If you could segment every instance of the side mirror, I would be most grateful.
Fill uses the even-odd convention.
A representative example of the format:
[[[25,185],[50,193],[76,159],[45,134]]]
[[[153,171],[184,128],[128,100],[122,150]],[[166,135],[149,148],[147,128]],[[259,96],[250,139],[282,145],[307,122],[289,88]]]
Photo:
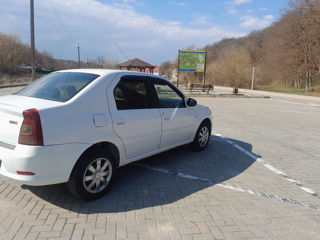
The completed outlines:
[[[193,107],[197,105],[197,101],[196,100],[192,98],[188,98],[187,103],[187,104],[189,107]]]

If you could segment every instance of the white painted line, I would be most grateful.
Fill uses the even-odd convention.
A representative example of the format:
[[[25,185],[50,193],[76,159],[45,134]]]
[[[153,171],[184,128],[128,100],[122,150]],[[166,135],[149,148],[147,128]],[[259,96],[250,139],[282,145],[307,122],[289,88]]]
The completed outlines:
[[[273,172],[279,175],[284,175],[284,173],[278,169],[274,167],[268,163],[264,163],[264,166]]]
[[[311,194],[315,194],[315,191],[309,188],[305,187],[302,187],[300,188],[307,192]]]
[[[297,105],[309,106],[309,104],[300,103],[296,102],[289,101],[276,99],[270,99],[268,100],[273,101],[285,103]]]
[[[251,152],[243,148],[243,147],[227,138],[221,136],[221,134],[216,134],[214,135],[219,137],[218,141],[224,141],[230,144],[234,147],[248,156],[259,163],[260,163],[265,167],[271,171],[282,177],[288,181],[295,184],[296,185],[301,189],[306,192],[318,198],[320,198],[320,195],[317,193],[312,189],[303,185],[302,183],[289,177],[287,174],[280,170],[272,166],[272,165],[260,158],[259,158]],[[218,139],[213,137],[214,141]]]
[[[309,103],[310,106],[316,107],[320,107],[320,104]]]
[[[289,101],[285,100],[275,99],[270,99],[268,100],[273,101],[285,103],[297,105],[309,106],[316,107],[320,107],[320,104],[310,103],[302,103]]]
[[[314,111],[306,112],[298,111],[294,111],[280,110],[273,110],[270,112],[277,112],[284,113],[288,113],[303,114],[318,114],[318,112]]]
[[[146,169],[161,173],[179,177],[191,180],[195,180],[212,185],[239,192],[244,193],[246,193],[269,199],[272,199],[277,200],[281,202],[291,203],[292,204],[306,207],[311,208],[315,210],[320,211],[320,206],[318,206],[310,204],[303,203],[299,201],[287,198],[283,198],[275,195],[269,194],[262,192],[258,192],[254,190],[248,189],[244,189],[240,187],[236,187],[229,184],[223,183],[217,183],[209,179],[201,178],[187,174],[178,172],[176,172],[161,168],[143,164],[137,163],[135,163],[136,166]]]

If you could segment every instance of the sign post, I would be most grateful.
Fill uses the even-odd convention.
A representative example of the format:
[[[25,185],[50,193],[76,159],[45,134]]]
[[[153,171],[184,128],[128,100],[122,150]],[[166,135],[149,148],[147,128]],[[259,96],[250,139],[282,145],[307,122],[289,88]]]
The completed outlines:
[[[179,50],[178,65],[178,71],[177,88],[179,84],[179,73],[180,71],[191,72],[203,72],[203,85],[205,85],[206,77],[206,69],[207,53],[206,51],[186,50]]]
[[[179,49],[178,61],[178,65],[177,80],[177,88],[179,88],[179,77],[180,73],[179,75],[180,71],[180,51]]]

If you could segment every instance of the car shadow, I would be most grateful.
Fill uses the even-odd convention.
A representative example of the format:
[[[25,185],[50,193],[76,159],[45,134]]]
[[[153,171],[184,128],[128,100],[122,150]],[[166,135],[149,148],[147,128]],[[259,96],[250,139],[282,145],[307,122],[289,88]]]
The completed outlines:
[[[74,198],[69,192],[65,184],[36,187],[22,185],[22,187],[30,191],[40,198],[58,207],[79,213],[108,213],[123,212],[168,204],[177,201],[201,190],[235,177],[243,172],[251,166],[260,157],[251,153],[251,157],[230,144],[230,141],[241,146],[244,149],[252,153],[252,145],[238,140],[230,139],[214,136],[206,149],[200,152],[195,152],[190,150],[189,146],[184,146],[148,158],[135,163],[130,164],[119,169],[117,178],[111,190],[103,197],[95,201],[87,202]],[[194,177],[194,179],[180,177],[183,174]],[[256,156],[255,160],[252,156]],[[202,181],[206,179],[209,181]]]

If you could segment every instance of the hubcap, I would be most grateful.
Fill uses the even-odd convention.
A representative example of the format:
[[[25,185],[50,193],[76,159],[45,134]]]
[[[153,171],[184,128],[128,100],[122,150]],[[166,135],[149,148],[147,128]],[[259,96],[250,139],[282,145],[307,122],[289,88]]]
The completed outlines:
[[[200,146],[201,147],[205,147],[208,141],[209,137],[209,130],[207,126],[204,126],[200,129],[198,141]]]
[[[89,164],[89,165],[86,169],[83,178],[83,184],[86,190],[91,193],[96,193],[100,192],[105,189],[109,182],[111,178],[112,174],[112,167],[111,163],[108,159],[104,158],[97,158]]]

